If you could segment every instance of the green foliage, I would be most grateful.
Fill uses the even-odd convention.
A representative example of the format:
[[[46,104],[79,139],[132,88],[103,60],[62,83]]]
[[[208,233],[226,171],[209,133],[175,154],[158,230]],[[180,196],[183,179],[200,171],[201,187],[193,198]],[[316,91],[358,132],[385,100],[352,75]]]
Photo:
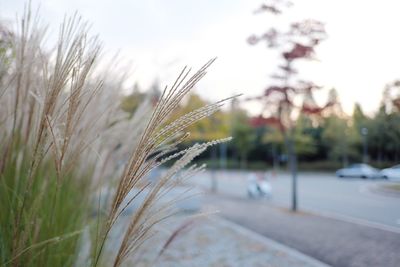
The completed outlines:
[[[302,114],[298,117],[294,135],[294,139],[295,149],[297,154],[303,156],[311,156],[315,154],[317,150],[316,141],[310,134],[309,131],[313,128],[312,125],[310,118]]]
[[[400,113],[395,109],[389,109],[386,105],[391,105],[391,101],[386,101],[375,115],[371,117],[365,115],[360,105],[356,104],[352,116],[345,115],[339,107],[334,107],[317,120],[313,120],[308,116],[300,114],[296,121],[296,126],[293,134],[296,152],[300,161],[300,166],[305,169],[318,168],[334,170],[336,168],[342,167],[354,162],[361,162],[363,151],[363,137],[361,133],[362,128],[369,130],[366,138],[369,160],[378,167],[390,166],[400,160]],[[235,138],[228,148],[228,157],[232,163],[238,158],[242,161],[241,166],[246,165],[246,161],[250,161],[248,167],[254,162],[268,162],[268,165],[283,159],[286,153],[283,137],[279,129],[270,126],[255,128],[248,123],[250,119],[244,111],[233,111],[229,112],[220,112],[217,123],[212,123],[212,119],[200,125],[193,127],[194,134],[191,142],[205,138],[203,132],[212,132],[216,129],[223,132],[229,133]],[[203,101],[197,96],[195,96],[185,103],[189,106],[195,106]],[[215,128],[216,124],[220,127]]]
[[[354,106],[353,114],[352,117],[354,126],[358,129],[362,129],[361,128],[366,126],[367,118],[364,114],[364,113],[360,105],[361,104],[356,103]]]
[[[254,130],[250,125],[246,113],[242,112],[237,112],[234,115],[234,121],[232,126],[233,144],[239,153],[241,165],[242,168],[245,168],[247,164],[247,159],[249,151],[253,148],[255,144],[256,134]]]
[[[136,111],[140,104],[145,98],[146,95],[145,94],[140,92],[139,87],[136,83],[134,87],[132,93],[124,97],[121,102],[121,109],[128,113],[132,114]]]
[[[395,161],[397,162],[400,158],[400,114],[396,111],[392,113],[387,113],[385,107],[382,105],[375,117],[372,118],[367,122],[369,151],[372,156],[378,163],[380,165],[385,161]]]
[[[334,161],[342,161],[344,166],[348,160],[349,151],[349,142],[348,138],[349,136],[348,121],[335,115],[332,115],[324,120],[323,132],[322,137],[324,147],[327,148],[328,158]]]
[[[19,266],[73,266],[77,251],[77,244],[80,232],[84,229],[86,219],[89,213],[88,204],[89,187],[87,179],[72,172],[62,177],[58,177],[52,159],[48,158],[44,159],[32,173],[31,164],[31,152],[16,142],[11,144],[11,146],[6,155],[2,157],[3,168],[0,175],[0,263],[6,266],[18,263]],[[15,247],[25,248],[15,255]],[[20,220],[18,225],[15,220]]]
[[[195,141],[208,141],[221,138],[230,135],[229,133],[230,129],[229,124],[231,119],[228,113],[220,111],[217,111],[213,116],[205,118],[202,120],[197,122],[190,126],[186,129],[192,133],[187,140],[190,142]],[[194,110],[209,104],[197,94],[191,93],[179,107],[176,112],[172,115],[170,119],[171,121],[177,118]]]

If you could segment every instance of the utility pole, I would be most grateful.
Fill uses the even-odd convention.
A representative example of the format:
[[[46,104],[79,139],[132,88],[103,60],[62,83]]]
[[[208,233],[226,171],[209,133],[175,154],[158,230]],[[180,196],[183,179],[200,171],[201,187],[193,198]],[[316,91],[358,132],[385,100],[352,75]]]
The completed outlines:
[[[211,192],[216,193],[218,189],[217,174],[216,175],[217,167],[217,147],[215,146],[214,145],[211,149],[211,157],[212,163],[210,167],[211,167]],[[209,119],[211,120],[212,128],[213,129],[215,130],[216,129],[217,121],[214,116]]]
[[[217,160],[217,149],[214,145],[211,149],[211,156],[213,164],[212,166],[211,173],[211,191],[214,193],[216,193],[218,189],[218,185],[217,181],[216,172],[217,164],[215,164]]]
[[[295,150],[294,145],[294,138],[292,135],[293,134],[292,130],[289,134],[292,136],[288,136],[285,137],[287,145],[288,153],[289,168],[291,173],[292,178],[291,181],[292,192],[291,205],[291,211],[296,212],[298,208],[297,189],[297,178],[298,180],[297,173],[297,159]]]
[[[363,138],[363,163],[367,163],[368,161],[368,137],[368,129],[364,127],[362,128],[361,129],[361,134]]]

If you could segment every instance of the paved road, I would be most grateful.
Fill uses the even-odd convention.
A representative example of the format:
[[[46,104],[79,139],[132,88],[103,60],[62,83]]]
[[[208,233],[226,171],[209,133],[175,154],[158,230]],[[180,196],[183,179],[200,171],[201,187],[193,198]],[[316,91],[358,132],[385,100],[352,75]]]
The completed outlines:
[[[310,211],[332,215],[348,220],[353,220],[370,225],[384,228],[386,226],[391,229],[400,231],[400,198],[392,196],[385,196],[370,192],[369,188],[385,182],[381,180],[343,179],[338,179],[333,174],[319,173],[301,173],[299,176],[299,206],[301,210]],[[246,198],[247,173],[243,172],[233,172],[225,171],[215,173],[218,181],[218,192],[227,195]],[[270,179],[273,190],[273,197],[271,202],[279,206],[286,207],[290,206],[291,181],[288,174],[282,173]],[[206,173],[192,179],[193,182],[209,188],[211,179],[212,172],[206,172]]]
[[[303,212],[294,213],[267,203],[260,201],[220,195],[207,195],[204,200],[205,210],[219,210],[222,216],[268,237],[313,257],[334,267],[400,267],[400,234],[367,226],[334,219]]]

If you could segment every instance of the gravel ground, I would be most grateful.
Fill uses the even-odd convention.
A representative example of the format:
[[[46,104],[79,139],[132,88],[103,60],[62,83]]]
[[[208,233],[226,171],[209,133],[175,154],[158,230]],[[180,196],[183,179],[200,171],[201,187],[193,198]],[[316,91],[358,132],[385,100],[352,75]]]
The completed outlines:
[[[295,214],[287,210],[272,206],[262,201],[241,199],[232,197],[210,195],[205,198],[208,209],[218,209],[223,217],[279,242],[302,252],[330,265],[340,267],[363,267],[367,266],[386,267],[400,267],[400,234],[342,221],[307,213],[299,212]]]
[[[147,267],[147,266],[164,267],[184,267],[188,266],[193,267],[254,267],[327,267],[327,265],[321,263],[311,258],[277,243],[251,231],[243,228],[231,222],[229,222],[217,216],[210,216],[203,218],[188,219],[187,216],[177,216],[167,221],[157,228],[158,234],[146,243],[142,250],[138,253],[136,258],[132,258],[126,262],[126,266]],[[171,235],[180,225],[184,224],[188,221],[195,221],[174,238],[162,255],[159,257],[156,257],[166,241]],[[119,235],[116,231],[113,235],[117,236]],[[108,250],[116,249],[111,246]]]

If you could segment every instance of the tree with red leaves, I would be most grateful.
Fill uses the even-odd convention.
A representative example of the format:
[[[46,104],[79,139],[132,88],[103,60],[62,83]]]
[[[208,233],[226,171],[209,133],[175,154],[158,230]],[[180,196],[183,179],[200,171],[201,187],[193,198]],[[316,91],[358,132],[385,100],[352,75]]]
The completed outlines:
[[[289,164],[292,175],[292,190],[293,188],[292,207],[293,212],[297,210],[297,160],[294,145],[295,115],[301,113],[309,115],[320,115],[324,109],[333,105],[334,103],[330,101],[322,107],[318,106],[313,96],[313,92],[321,88],[310,81],[293,80],[298,71],[294,67],[296,61],[310,60],[315,58],[315,48],[326,38],[326,34],[324,24],[319,21],[311,19],[307,19],[297,22],[291,23],[286,31],[280,31],[273,27],[263,34],[259,35],[253,35],[248,38],[249,44],[255,45],[261,42],[266,42],[268,47],[275,50],[281,57],[282,63],[278,65],[277,72],[272,74],[271,77],[275,81],[274,84],[266,88],[261,96],[257,96],[249,99],[261,101],[264,107],[259,117],[253,119],[254,126],[269,125],[277,127],[280,131],[284,138],[289,158]],[[261,13],[266,12],[276,16],[282,14],[284,9],[293,6],[291,2],[283,0],[270,0],[259,8],[255,13]],[[295,104],[298,97],[302,97],[304,102],[299,107]],[[265,112],[269,114],[268,117],[264,117]]]
[[[387,112],[400,111],[400,80],[396,80],[392,82],[387,84],[384,89],[382,104],[384,105]]]

